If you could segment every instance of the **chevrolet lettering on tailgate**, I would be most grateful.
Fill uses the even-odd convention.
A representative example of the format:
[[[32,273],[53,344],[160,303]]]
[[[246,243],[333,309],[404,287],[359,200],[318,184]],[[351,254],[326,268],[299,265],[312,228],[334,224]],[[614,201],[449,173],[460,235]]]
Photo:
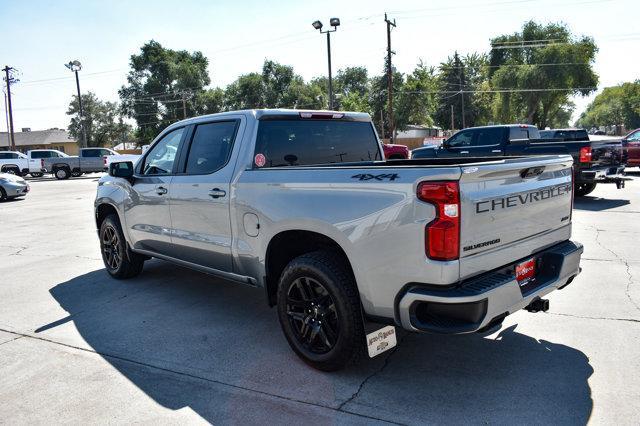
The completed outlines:
[[[528,192],[490,200],[480,201],[476,203],[476,213],[484,213],[500,209],[509,208],[532,203],[569,194],[572,192],[572,185],[569,183],[540,189],[532,192]]]

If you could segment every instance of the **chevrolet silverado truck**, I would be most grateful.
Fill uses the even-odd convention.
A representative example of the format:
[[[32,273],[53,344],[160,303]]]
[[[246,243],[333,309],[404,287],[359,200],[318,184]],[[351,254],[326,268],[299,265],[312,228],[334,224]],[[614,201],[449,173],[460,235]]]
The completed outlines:
[[[65,157],[67,155],[57,150],[31,150],[25,154],[15,151],[6,151],[0,152],[0,172],[4,172],[20,176],[25,176],[29,174],[34,178],[43,177],[42,162],[42,158],[54,157],[57,158]]]
[[[396,327],[415,332],[454,334],[494,331],[508,315],[524,308],[534,312],[548,309],[546,294],[570,284],[580,271],[581,245],[571,241],[572,197],[572,158],[567,155],[491,159],[461,158],[386,161],[370,117],[362,113],[284,110],[248,110],[203,116],[180,121],[165,129],[139,161],[114,163],[98,183],[94,214],[105,269],[116,280],[140,275],[146,259],[157,258],[263,290],[268,304],[276,307],[281,327],[291,348],[309,365],[327,371],[343,368],[368,350],[371,357],[396,345]]]
[[[78,156],[68,156],[61,158],[46,158],[42,160],[42,167],[46,172],[51,173],[59,180],[63,180],[72,177],[78,177],[85,173],[104,172],[107,168],[106,156],[118,155],[118,153],[108,148],[93,147],[91,148],[81,148]]]
[[[570,154],[574,160],[575,184],[575,196],[584,196],[592,192],[598,183],[614,183],[619,188],[623,188],[626,180],[624,170],[627,160],[627,151],[619,141],[593,141],[585,140],[541,139],[539,130],[533,125],[499,125],[469,128],[459,131],[445,141],[440,148],[419,148],[412,151],[411,157],[415,159],[426,158],[494,157],[507,156],[525,156],[547,154]]]

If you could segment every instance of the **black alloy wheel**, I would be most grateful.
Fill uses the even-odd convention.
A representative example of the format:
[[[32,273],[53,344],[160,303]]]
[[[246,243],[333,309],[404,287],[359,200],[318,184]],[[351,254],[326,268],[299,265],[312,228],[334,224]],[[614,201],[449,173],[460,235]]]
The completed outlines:
[[[102,229],[101,242],[104,264],[112,270],[119,270],[122,260],[121,247],[118,234],[112,225],[107,225]]]
[[[292,282],[287,292],[287,315],[292,328],[297,339],[306,349],[316,354],[324,354],[329,352],[335,345],[340,334],[335,303],[326,288],[316,280],[310,277],[299,277]]]

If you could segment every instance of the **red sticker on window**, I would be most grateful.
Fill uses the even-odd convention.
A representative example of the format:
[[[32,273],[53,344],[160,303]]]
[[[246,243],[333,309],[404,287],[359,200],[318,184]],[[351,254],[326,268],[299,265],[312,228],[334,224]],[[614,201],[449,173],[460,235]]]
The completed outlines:
[[[257,167],[263,167],[266,163],[266,158],[263,154],[259,153],[255,155],[254,162]]]

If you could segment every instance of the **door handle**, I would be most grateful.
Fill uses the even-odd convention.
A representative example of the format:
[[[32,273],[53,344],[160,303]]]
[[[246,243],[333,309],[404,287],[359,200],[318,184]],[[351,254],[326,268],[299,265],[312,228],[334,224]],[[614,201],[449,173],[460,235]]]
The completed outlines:
[[[470,152],[468,151],[461,151],[458,153],[463,154],[467,154]]]
[[[156,193],[159,195],[163,195],[167,193],[169,191],[165,188],[160,186],[156,188]]]
[[[218,188],[215,188],[209,191],[209,196],[210,196],[215,199],[226,196],[226,191],[222,190]]]

